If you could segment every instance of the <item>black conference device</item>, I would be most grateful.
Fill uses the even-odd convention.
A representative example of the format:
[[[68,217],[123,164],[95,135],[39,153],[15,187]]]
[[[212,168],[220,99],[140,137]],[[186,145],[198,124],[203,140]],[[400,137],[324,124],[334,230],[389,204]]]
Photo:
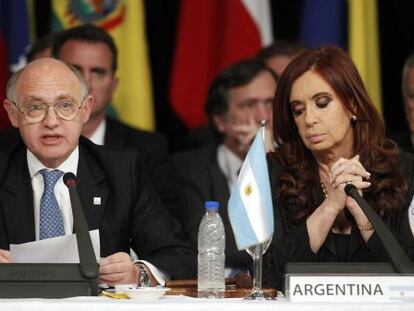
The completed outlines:
[[[65,173],[63,177],[65,183],[69,190],[73,216],[74,226],[78,247],[80,262],[79,264],[27,263],[20,263],[0,264],[0,298],[62,298],[78,296],[97,296],[99,293],[99,265],[96,260],[89,233],[86,221],[76,187],[76,176],[72,173]]]

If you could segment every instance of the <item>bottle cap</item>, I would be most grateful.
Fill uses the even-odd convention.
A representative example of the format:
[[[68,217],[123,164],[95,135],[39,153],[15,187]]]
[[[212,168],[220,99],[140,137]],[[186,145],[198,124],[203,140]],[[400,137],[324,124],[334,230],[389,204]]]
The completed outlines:
[[[215,201],[206,201],[205,204],[205,208],[208,210],[218,210],[219,208],[219,202]]]

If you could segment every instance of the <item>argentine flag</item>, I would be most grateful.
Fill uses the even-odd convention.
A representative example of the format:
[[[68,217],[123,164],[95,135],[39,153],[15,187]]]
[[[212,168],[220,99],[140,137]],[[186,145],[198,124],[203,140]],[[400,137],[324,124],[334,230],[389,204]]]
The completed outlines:
[[[228,205],[228,213],[230,221],[235,237],[238,248],[240,250],[262,243],[271,239],[274,231],[273,212],[270,184],[263,137],[264,137],[264,127],[261,127],[256,136],[239,173],[238,182],[232,190]]]

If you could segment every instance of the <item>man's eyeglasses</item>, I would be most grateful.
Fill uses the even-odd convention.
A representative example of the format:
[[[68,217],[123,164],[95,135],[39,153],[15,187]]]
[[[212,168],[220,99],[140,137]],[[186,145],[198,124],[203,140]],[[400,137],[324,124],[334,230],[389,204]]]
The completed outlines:
[[[20,106],[13,102],[13,103],[20,113],[24,115],[26,121],[30,124],[35,124],[41,122],[45,117],[47,112],[51,109],[55,112],[58,117],[64,120],[70,121],[74,119],[78,114],[79,109],[82,107],[83,100],[79,106],[73,101],[68,99],[60,100],[52,105],[40,102],[30,103]]]

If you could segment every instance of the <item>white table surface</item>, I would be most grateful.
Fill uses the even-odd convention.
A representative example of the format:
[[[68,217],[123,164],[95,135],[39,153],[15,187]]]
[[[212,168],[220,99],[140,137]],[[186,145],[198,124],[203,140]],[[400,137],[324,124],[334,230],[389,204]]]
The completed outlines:
[[[63,299],[0,299],[0,311],[22,311],[24,310],[37,311],[115,311],[120,310],[147,311],[187,311],[210,310],[219,311],[263,311],[267,310],[278,311],[311,311],[315,310],[322,311],[365,311],[369,310],[382,311],[397,311],[414,310],[414,302],[372,303],[291,303],[285,300],[273,301],[246,301],[238,298],[232,299],[225,299],[215,300],[191,298],[182,296],[166,296],[156,301],[144,302],[136,300],[126,299],[114,299],[106,297],[78,297]]]

